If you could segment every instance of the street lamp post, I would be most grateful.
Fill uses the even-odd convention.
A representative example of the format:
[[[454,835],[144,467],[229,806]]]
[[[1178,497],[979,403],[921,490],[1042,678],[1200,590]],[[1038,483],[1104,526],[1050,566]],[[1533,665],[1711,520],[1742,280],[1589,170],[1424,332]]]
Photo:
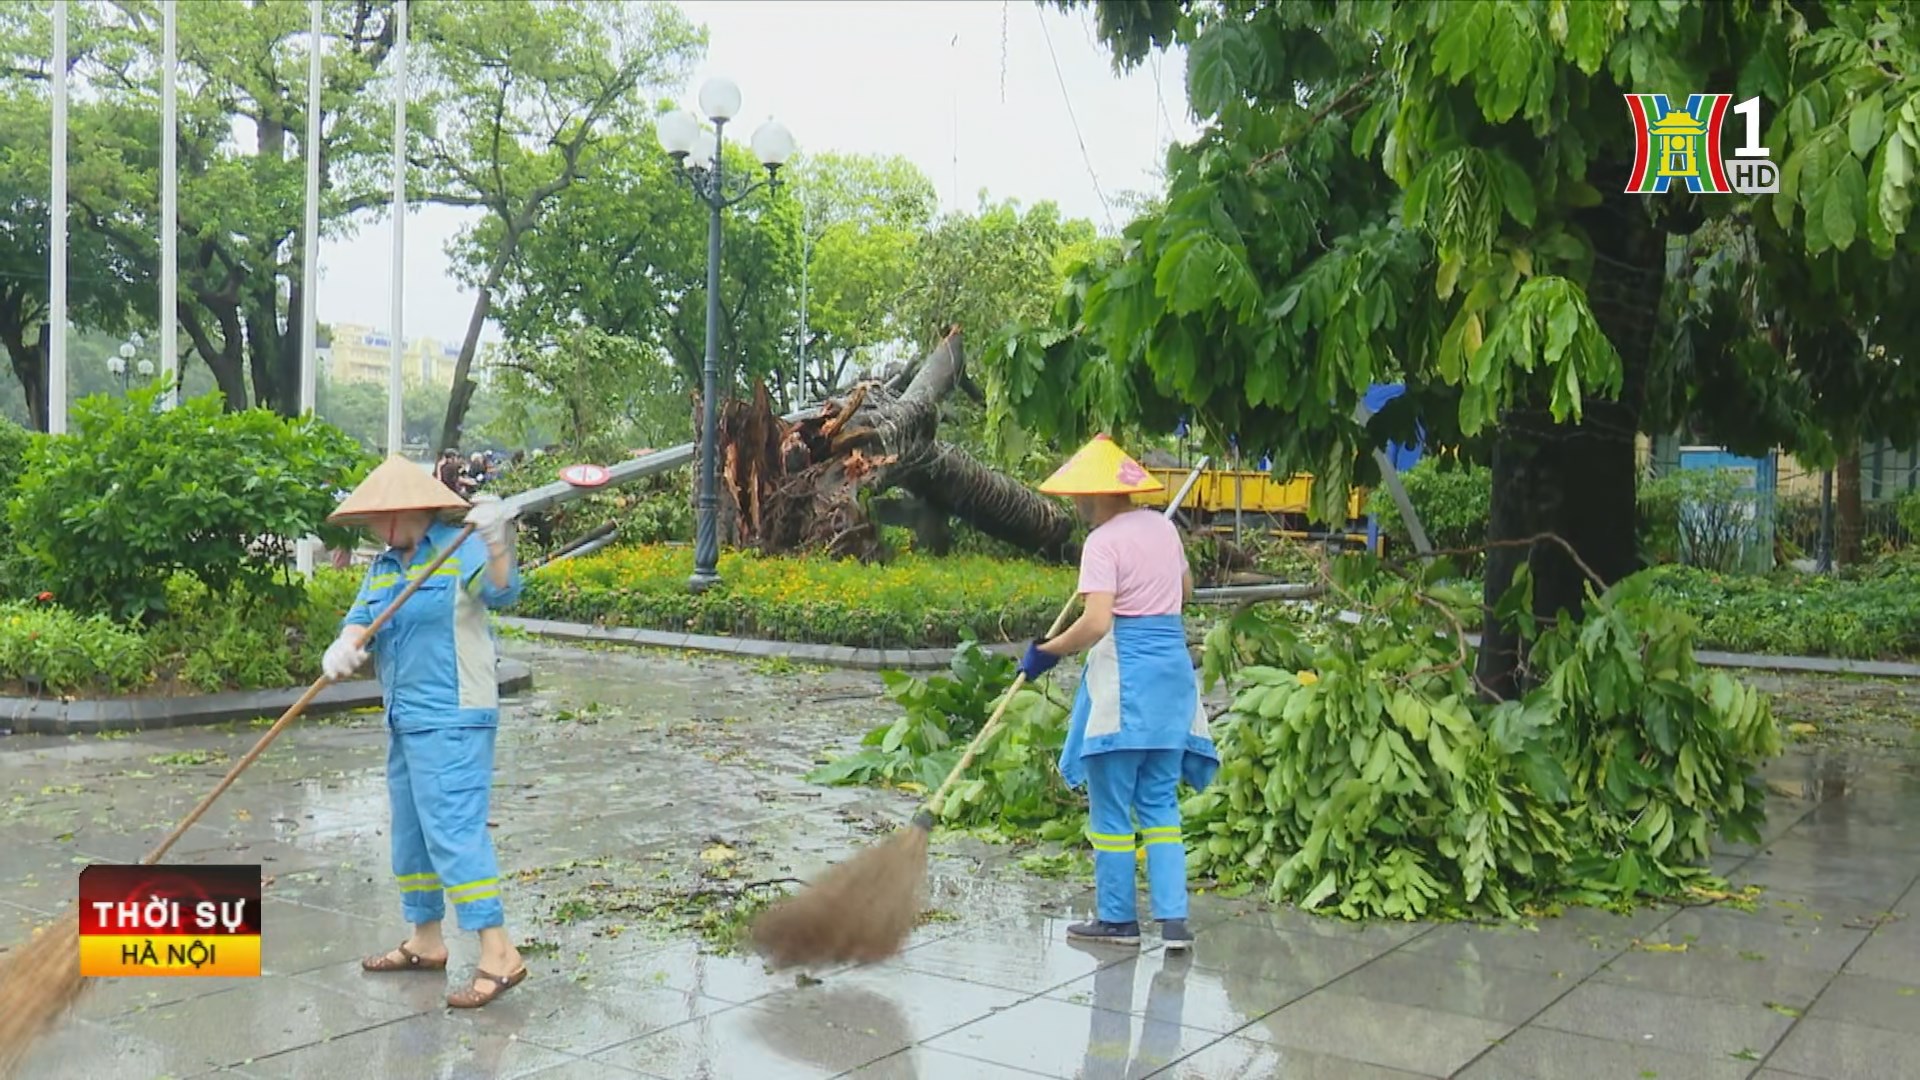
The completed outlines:
[[[137,332],[118,347],[117,355],[108,356],[107,365],[110,374],[119,378],[122,383],[123,397],[130,391],[130,373],[135,372],[144,380],[151,378],[154,371],[153,361],[144,357],[134,360],[145,342]]]
[[[764,186],[778,186],[778,172],[794,151],[794,139],[784,126],[770,120],[754,133],[749,143],[768,174],[765,181],[736,183],[730,190],[723,167],[724,127],[738,114],[741,103],[740,89],[730,80],[718,77],[706,81],[699,93],[699,108],[713,124],[711,135],[702,130],[698,118],[683,109],[660,118],[656,129],[662,146],[674,160],[680,176],[709,211],[707,281],[699,487],[694,570],[688,586],[698,593],[718,583],[717,467],[719,294],[722,250],[722,212]]]

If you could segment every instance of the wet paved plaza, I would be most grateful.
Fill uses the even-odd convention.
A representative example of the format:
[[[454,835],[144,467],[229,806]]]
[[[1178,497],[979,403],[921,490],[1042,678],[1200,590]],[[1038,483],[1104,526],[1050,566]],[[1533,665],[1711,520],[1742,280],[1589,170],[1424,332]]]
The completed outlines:
[[[770,975],[752,958],[716,952],[689,928],[705,899],[741,900],[764,882],[810,871],[872,841],[912,812],[907,795],[811,786],[800,777],[822,752],[843,750],[889,709],[873,676],[644,654],[570,650],[513,642],[510,652],[535,663],[539,688],[514,702],[503,727],[493,814],[511,930],[522,940],[533,977],[488,1008],[467,1014],[444,1008],[444,993],[466,982],[478,949],[471,935],[455,935],[449,973],[364,975],[357,960],[405,936],[387,865],[384,738],[376,717],[295,725],[175,849],[174,862],[261,862],[267,875],[263,979],[124,979],[97,984],[28,1068],[34,1078],[274,1077],[821,1078],[1010,1080],[1036,1077],[1329,1078],[1906,1078],[1920,1075],[1920,927],[1910,917],[1920,865],[1920,759],[1906,687],[1774,681],[1783,710],[1807,710],[1827,734],[1799,742],[1770,768],[1772,818],[1765,846],[1723,849],[1716,868],[1764,891],[1750,907],[1649,908],[1629,918],[1581,909],[1525,926],[1346,924],[1249,902],[1196,897],[1192,956],[1068,945],[1063,926],[1089,912],[1089,888],[1024,872],[1015,853],[972,842],[936,845],[929,917],[899,958],[865,969]],[[80,865],[142,856],[258,735],[246,726],[125,736],[0,738],[0,941],[15,942],[71,900]]]

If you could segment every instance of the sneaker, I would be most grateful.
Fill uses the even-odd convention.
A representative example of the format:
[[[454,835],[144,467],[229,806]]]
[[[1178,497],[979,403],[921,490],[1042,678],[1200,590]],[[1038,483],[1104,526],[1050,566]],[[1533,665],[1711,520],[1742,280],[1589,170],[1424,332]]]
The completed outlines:
[[[1138,922],[1114,923],[1099,921],[1071,924],[1067,929],[1067,934],[1070,939],[1099,942],[1117,945],[1130,945],[1137,946],[1140,942]]]
[[[1184,952],[1193,948],[1194,936],[1187,926],[1186,919],[1161,920],[1161,935],[1165,951],[1169,953]]]

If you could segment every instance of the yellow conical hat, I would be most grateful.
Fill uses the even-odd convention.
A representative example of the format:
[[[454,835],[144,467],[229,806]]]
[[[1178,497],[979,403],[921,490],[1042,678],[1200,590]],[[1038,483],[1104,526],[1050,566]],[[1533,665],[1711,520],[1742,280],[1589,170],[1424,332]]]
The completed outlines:
[[[371,472],[328,518],[329,522],[340,523],[362,519],[371,514],[407,511],[442,511],[468,508],[470,504],[417,464],[399,455],[393,455]]]
[[[1041,492],[1053,495],[1129,494],[1163,490],[1164,485],[1111,441],[1106,434],[1095,437],[1038,487]]]

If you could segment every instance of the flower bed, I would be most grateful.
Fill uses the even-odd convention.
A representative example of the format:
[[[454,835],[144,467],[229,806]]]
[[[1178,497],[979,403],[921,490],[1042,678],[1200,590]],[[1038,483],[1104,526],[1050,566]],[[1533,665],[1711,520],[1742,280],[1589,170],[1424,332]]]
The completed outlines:
[[[722,585],[696,596],[686,586],[694,566],[691,548],[641,545],[563,561],[531,574],[514,615],[639,628],[881,648],[950,646],[970,637],[987,642],[1024,640],[1044,633],[1076,585],[1074,569],[974,555],[939,558],[909,554],[881,566],[812,557],[764,557],[742,552],[725,552],[718,563]]]

